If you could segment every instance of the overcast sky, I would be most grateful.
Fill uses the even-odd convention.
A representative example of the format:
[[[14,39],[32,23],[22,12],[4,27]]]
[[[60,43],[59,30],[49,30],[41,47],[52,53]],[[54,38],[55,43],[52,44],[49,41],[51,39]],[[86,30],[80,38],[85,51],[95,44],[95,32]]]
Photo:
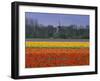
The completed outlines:
[[[68,14],[58,14],[44,13],[39,13],[29,12],[25,12],[25,17],[29,19],[30,19],[30,18],[34,20],[35,19],[37,19],[39,24],[48,25],[58,26],[60,21],[61,25],[68,26],[69,25],[73,25],[71,24],[75,25],[74,24],[79,26],[80,25],[84,26],[89,25],[89,16],[87,15],[82,15],[76,14],[78,15]]]

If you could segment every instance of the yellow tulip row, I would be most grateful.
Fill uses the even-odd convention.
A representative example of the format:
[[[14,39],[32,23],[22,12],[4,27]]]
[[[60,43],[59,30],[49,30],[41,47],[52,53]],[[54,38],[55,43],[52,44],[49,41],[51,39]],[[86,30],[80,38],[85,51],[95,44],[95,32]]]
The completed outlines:
[[[26,41],[25,45],[26,43],[26,47],[89,47],[89,42],[31,42],[27,41],[29,42]]]

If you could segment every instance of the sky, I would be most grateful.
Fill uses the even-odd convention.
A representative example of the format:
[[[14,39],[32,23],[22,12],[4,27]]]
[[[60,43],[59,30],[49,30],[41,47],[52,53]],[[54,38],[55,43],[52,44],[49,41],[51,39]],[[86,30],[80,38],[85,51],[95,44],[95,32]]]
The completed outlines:
[[[65,26],[72,25],[76,25],[80,26],[80,25],[84,26],[89,25],[89,15],[82,15],[76,14],[78,15],[70,14],[62,14],[48,13],[43,13],[29,12],[25,12],[25,17],[29,19],[33,19],[34,21],[34,19],[38,20],[38,22],[39,24],[48,25],[58,26],[59,25],[59,21],[61,25]]]

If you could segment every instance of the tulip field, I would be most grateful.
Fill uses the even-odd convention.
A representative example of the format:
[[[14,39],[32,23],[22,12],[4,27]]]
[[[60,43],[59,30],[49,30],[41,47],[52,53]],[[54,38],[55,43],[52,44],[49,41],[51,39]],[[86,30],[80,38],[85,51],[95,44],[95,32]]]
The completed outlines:
[[[26,48],[25,46],[25,67],[28,68],[33,68],[46,67],[50,67],[65,66],[76,66],[89,65],[89,42],[67,42],[69,41],[65,42],[40,42],[26,41],[25,44]]]

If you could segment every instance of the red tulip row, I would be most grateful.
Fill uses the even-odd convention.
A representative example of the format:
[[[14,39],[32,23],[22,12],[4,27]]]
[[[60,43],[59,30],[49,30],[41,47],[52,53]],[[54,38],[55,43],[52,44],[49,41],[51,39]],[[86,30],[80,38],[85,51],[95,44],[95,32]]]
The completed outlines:
[[[65,66],[78,66],[85,65],[89,65],[89,48],[79,48],[75,49],[69,48],[68,49],[64,48],[26,48],[25,64],[25,67],[28,68],[34,68],[38,67],[36,68],[43,67],[50,67]]]

